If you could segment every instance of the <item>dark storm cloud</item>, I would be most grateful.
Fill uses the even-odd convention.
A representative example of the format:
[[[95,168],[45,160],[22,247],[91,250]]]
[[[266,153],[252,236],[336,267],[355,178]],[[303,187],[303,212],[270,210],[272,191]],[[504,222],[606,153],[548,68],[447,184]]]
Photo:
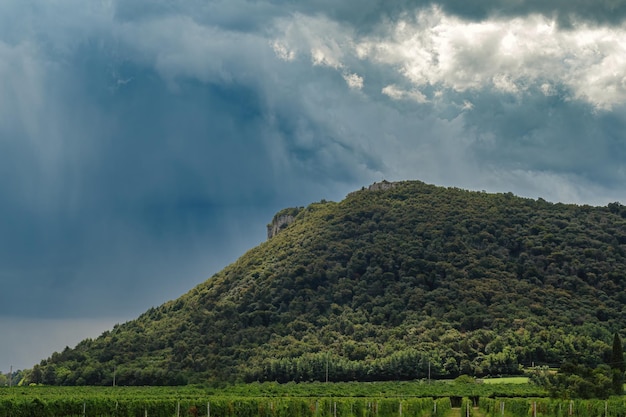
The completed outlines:
[[[321,0],[295,2],[290,0],[282,1],[277,0],[269,2],[280,10],[298,11],[307,14],[322,13],[335,20],[353,24],[360,29],[368,29],[382,20],[388,19],[393,20],[407,13],[413,13],[417,9],[430,7],[434,5],[442,8],[447,12],[465,18],[476,20],[482,20],[492,17],[509,17],[524,16],[530,14],[540,14],[554,18],[567,25],[575,21],[589,21],[601,24],[617,24],[623,21],[626,15],[626,1],[620,0],[602,0],[598,1],[582,0],[533,0],[529,1],[509,0],[479,0],[475,1],[449,0],[430,1],[422,0],[403,0],[391,2],[376,1],[372,2],[364,2],[357,0],[351,0],[340,2]]]
[[[574,172],[584,177],[614,187],[624,180],[622,171],[624,166],[620,161],[626,160],[626,150],[621,132],[626,131],[626,119],[622,116],[623,110],[618,109],[610,113],[597,113],[589,105],[556,97],[547,97],[540,93],[526,96],[523,101],[501,95],[483,96],[473,101],[474,107],[465,117],[472,134],[478,138],[474,150],[476,154],[500,167],[515,165],[520,169],[539,172],[548,170],[558,173],[569,173]],[[480,139],[488,135],[488,139]]]
[[[512,0],[481,0],[469,2],[458,0],[445,0],[433,3],[442,6],[446,11],[475,20],[482,20],[491,17],[508,17],[523,16],[529,14],[540,14],[554,18],[566,27],[577,21],[588,21],[600,24],[617,24],[622,23],[626,15],[626,2],[621,0],[602,0],[598,1],[580,0],[551,0],[547,1],[539,0],[522,1]]]
[[[419,1],[405,0],[390,2],[377,1],[373,2],[364,2],[357,0],[352,0],[341,2],[336,2],[325,0],[294,2],[289,1],[274,1],[270,3],[279,6],[283,10],[296,10],[307,14],[322,13],[336,20],[353,24],[359,28],[371,28],[372,25],[385,19],[393,20],[407,13],[414,13],[416,9],[428,8],[434,5],[442,8],[446,12],[465,18],[478,21],[494,17],[503,17],[507,18],[532,14],[541,14],[555,19],[567,26],[576,21],[587,21],[599,24],[620,24],[626,16],[626,0],[602,0],[598,1],[582,0],[532,0],[528,1],[510,0],[485,0],[469,1],[457,0]]]
[[[4,199],[0,210],[3,217],[3,288],[0,304],[3,313],[32,316],[99,316],[114,306],[117,311],[142,311],[150,300],[165,301],[190,288],[264,238],[264,226],[276,210],[285,205],[306,204],[315,196],[329,197],[327,175],[337,182],[356,179],[340,156],[351,158],[354,146],[342,144],[340,138],[325,142],[333,134],[313,120],[296,101],[267,95],[267,90],[277,91],[271,80],[274,54],[268,40],[197,24],[189,16],[171,15],[157,4],[155,10],[118,24],[106,6],[92,19],[109,22],[91,32],[86,22],[67,28],[54,25],[59,10],[44,10],[34,18],[39,34],[4,48],[16,67],[4,73],[12,78],[3,91],[4,98],[18,105],[3,108],[2,176],[0,186]],[[318,177],[310,192],[300,186],[309,176]],[[38,49],[28,44],[39,38],[45,39]],[[79,42],[66,31],[77,31]]]

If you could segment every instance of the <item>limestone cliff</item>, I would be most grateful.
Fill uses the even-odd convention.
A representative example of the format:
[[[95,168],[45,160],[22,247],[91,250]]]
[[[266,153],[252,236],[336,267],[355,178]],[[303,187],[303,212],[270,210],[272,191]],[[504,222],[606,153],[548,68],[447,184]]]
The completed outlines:
[[[359,192],[364,191],[384,191],[389,189],[394,188],[400,184],[402,183],[400,182],[390,182],[386,180],[382,180],[381,182],[375,182],[367,187],[362,187],[360,191],[355,191],[348,194],[348,196],[350,196]]]
[[[284,209],[275,214],[271,222],[267,226],[267,236],[268,240],[274,237],[293,222],[300,211],[303,210],[303,207],[293,207]],[[381,182],[375,182],[367,187],[363,187],[360,191],[384,191],[398,186],[402,182],[390,182],[386,180],[382,180]],[[349,193],[348,196],[360,192],[355,190],[355,192]]]
[[[271,223],[267,225],[267,232],[268,240],[277,235],[281,231],[292,223],[297,215],[303,208],[301,207],[295,207],[291,208],[287,208],[280,211],[274,216]]]
[[[382,191],[390,189],[395,187],[399,184],[396,182],[391,182],[384,180],[380,182],[376,182],[372,184],[368,187],[368,191]]]

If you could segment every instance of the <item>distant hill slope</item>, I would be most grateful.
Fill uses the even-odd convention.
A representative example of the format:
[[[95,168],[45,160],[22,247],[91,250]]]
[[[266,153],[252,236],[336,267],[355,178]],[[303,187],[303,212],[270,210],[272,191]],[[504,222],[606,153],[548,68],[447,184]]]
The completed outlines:
[[[597,207],[557,204],[512,196],[438,187],[415,181],[381,184],[350,194],[341,203],[323,202],[285,212],[293,217],[276,228],[269,240],[243,255],[240,259],[183,296],[144,313],[137,319],[115,327],[94,340],[85,340],[74,348],[55,353],[31,371],[30,381],[52,384],[112,384],[115,369],[116,384],[171,384],[206,381],[265,380],[386,380],[426,378],[430,368],[431,377],[517,373],[520,365],[560,364],[565,358],[594,366],[610,356],[612,333],[626,328],[626,208],[618,203]]]

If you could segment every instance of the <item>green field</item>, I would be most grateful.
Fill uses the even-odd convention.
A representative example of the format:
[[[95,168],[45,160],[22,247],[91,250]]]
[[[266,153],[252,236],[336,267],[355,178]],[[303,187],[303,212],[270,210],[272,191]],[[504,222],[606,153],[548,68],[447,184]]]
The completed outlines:
[[[548,394],[543,388],[530,384],[506,383],[506,379],[501,379],[501,384],[461,383],[449,381],[355,382],[325,383],[318,382],[308,383],[288,383],[282,384],[271,382],[230,385],[220,388],[196,386],[154,387],[129,387],[125,386],[107,387],[82,386],[78,387],[46,386],[27,386],[8,388],[0,388],[0,399],[7,398],[37,397],[43,399],[73,396],[83,398],[105,397],[118,399],[139,398],[203,398],[209,396],[244,397],[380,397],[384,398],[399,397],[403,398],[418,397],[448,397],[452,396],[465,397],[477,396],[482,397],[544,397]]]
[[[599,417],[626,417],[626,405],[621,397],[608,400],[557,400],[545,398],[545,394],[531,384],[523,383],[521,378],[492,379],[489,383],[462,384],[453,382],[320,383],[284,384],[271,383],[236,385],[218,389],[198,386],[170,387],[60,387],[40,386],[0,388],[0,417],[170,417],[174,416],[183,417],[452,417],[469,415],[476,417],[496,416],[515,417],[529,417],[536,410],[537,416],[552,417],[570,416]]]
[[[530,380],[528,377],[504,377],[500,378],[486,378],[481,380],[482,383],[489,384],[528,384]]]

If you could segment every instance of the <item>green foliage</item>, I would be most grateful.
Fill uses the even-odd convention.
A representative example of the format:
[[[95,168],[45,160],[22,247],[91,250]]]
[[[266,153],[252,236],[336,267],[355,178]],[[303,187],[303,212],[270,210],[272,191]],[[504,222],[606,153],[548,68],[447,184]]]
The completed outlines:
[[[621,398],[615,397],[608,400],[559,400],[537,397],[519,398],[503,397],[488,391],[481,391],[480,384],[424,383],[388,383],[280,384],[272,383],[232,386],[219,390],[195,386],[177,387],[50,387],[38,386],[0,389],[0,417],[36,416],[65,417],[85,415],[107,417],[141,417],[145,416],[168,417],[176,415],[183,417],[206,417],[208,413],[217,417],[336,417],[443,417],[453,415],[465,415],[468,407],[472,416],[501,416],[503,409],[506,417],[529,417],[536,410],[537,416],[550,417],[578,416],[583,417],[622,417],[626,415],[626,404]],[[460,397],[456,406],[461,410],[452,410],[451,396]],[[467,391],[468,384],[479,390],[473,393]],[[512,384],[509,394],[516,395]]]
[[[613,341],[612,352],[610,365],[612,372],[612,383],[613,393],[617,395],[623,395],[624,373],[626,371],[626,367],[621,339],[618,333],[615,333]]]
[[[575,364],[568,361],[563,364],[558,373],[546,373],[539,377],[535,376],[535,382],[543,386],[549,391],[551,396],[557,398],[607,398],[614,393],[613,388],[612,371],[610,367],[606,365],[601,365],[595,368],[591,368],[581,364]]]
[[[451,408],[450,395],[477,398],[479,394],[486,398],[496,394],[488,389],[471,393],[466,385],[450,383],[387,382],[383,383],[345,383],[281,384],[271,383],[230,386],[219,390],[195,386],[177,387],[60,387],[38,386],[0,389],[0,417],[19,416],[51,416],[58,417],[86,415],[93,416],[140,417],[144,415],[170,417],[174,415],[185,417],[207,416],[209,412],[213,416],[234,417],[352,417],[447,416]],[[513,387],[509,394],[516,395],[521,391]]]
[[[626,415],[626,406],[621,398],[614,398],[607,400],[560,400],[540,398],[524,399],[502,399],[480,398],[480,409],[485,416],[502,416],[502,410],[504,409],[504,416],[509,417],[526,417],[533,416],[535,411],[538,417],[567,417],[571,416],[592,417],[621,417]]]
[[[118,385],[165,385],[251,381],[325,381],[327,373],[330,381],[370,381],[428,379],[453,378],[458,376],[515,375],[532,364],[557,366],[566,358],[577,358],[580,364],[593,368],[610,360],[612,334],[626,326],[626,317],[621,308],[626,299],[626,221],[622,205],[599,207],[556,204],[504,194],[491,194],[431,186],[418,182],[404,182],[386,190],[354,192],[340,203],[322,202],[284,213],[296,214],[295,221],[273,238],[244,254],[240,259],[178,299],[149,310],[135,320],[117,326],[93,340],[88,339],[41,362],[30,374],[29,381],[61,385],[112,385],[114,368]]]
[[[453,380],[458,384],[475,384],[476,382],[477,381],[473,378],[467,375],[462,375]]]
[[[369,397],[323,397],[245,396],[226,395],[222,393],[216,394],[203,389],[190,387],[180,390],[149,388],[130,389],[126,388],[71,388],[53,389],[46,387],[32,387],[27,389],[0,391],[0,417],[17,416],[53,416],[58,417],[83,415],[83,409],[87,415],[112,416],[170,416],[174,415],[189,416],[205,416],[209,413],[216,416],[259,417],[309,417],[352,416],[375,417],[395,416],[401,412],[405,415],[423,415],[426,410],[433,410],[435,401],[431,398],[388,398],[383,396]],[[442,405],[441,410],[447,409]],[[293,388],[293,384],[286,389]]]

